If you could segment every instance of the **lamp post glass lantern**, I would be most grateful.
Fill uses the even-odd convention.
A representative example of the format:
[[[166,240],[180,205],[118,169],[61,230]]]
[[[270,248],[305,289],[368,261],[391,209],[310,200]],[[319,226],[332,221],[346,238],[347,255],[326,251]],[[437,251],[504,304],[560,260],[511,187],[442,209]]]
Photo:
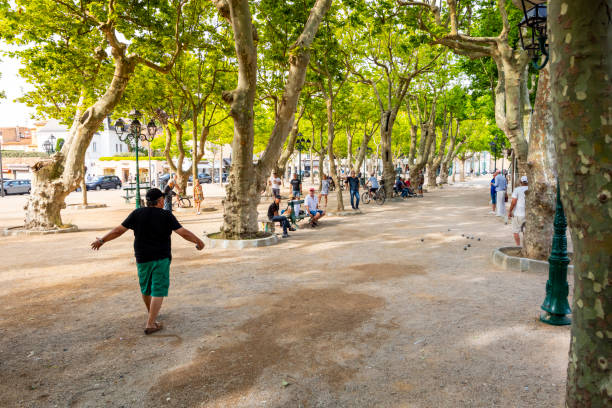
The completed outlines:
[[[300,182],[302,179],[302,170],[301,155],[302,151],[306,150],[309,148],[311,141],[300,132],[299,134],[298,132],[298,137],[296,141],[296,149],[298,150],[299,166],[299,176]]]
[[[141,123],[139,120],[142,116],[140,112],[136,110],[129,114],[133,118],[128,125],[121,117],[114,123],[115,131],[120,141],[129,145],[133,143],[135,147],[136,175],[136,191],[135,195],[136,199],[136,208],[140,208],[141,206],[140,184],[139,167],[139,141],[146,141],[150,144],[154,137],[157,131],[157,127],[153,119],[148,123],[146,132],[142,132],[143,130]],[[150,155],[149,157],[149,169],[150,167]]]
[[[532,60],[532,64],[537,71],[541,69],[548,63],[547,24],[547,11],[546,0],[521,0],[521,4],[523,13],[523,19],[518,23],[519,33],[519,38],[523,49],[527,51]],[[543,55],[545,60],[539,65],[539,61]]]

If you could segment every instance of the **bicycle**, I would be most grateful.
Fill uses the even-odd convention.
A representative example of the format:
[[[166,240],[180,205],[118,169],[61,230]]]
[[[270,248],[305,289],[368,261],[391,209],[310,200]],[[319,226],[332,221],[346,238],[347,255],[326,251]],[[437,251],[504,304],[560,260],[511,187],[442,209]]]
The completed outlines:
[[[380,186],[374,193],[368,189],[361,195],[361,199],[364,204],[369,204],[372,199],[379,205],[383,205],[386,199],[386,194],[384,186]]]
[[[173,207],[175,206],[179,208],[186,208],[191,207],[192,204],[190,198],[186,196],[175,195],[173,198]]]

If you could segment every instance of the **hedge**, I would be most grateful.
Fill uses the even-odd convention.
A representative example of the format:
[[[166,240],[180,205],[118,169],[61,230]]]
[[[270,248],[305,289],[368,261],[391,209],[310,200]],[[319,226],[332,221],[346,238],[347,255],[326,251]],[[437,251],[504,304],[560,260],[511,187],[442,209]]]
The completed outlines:
[[[2,150],[2,152],[1,153],[3,157],[34,157],[47,158],[50,156],[45,153],[41,152],[22,151],[10,150]]]

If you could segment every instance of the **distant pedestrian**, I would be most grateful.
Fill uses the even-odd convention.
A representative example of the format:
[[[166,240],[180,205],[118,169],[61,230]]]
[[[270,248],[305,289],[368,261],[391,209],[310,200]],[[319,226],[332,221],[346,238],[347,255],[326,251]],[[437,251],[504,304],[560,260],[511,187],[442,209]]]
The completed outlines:
[[[528,189],[528,180],[526,176],[522,176],[520,180],[521,185],[514,190],[512,194],[512,199],[507,217],[512,218],[512,230],[515,242],[517,246],[521,246],[520,234],[525,223],[526,205],[525,194]]]
[[[282,182],[281,180],[276,173],[277,172],[274,172],[271,177],[269,181],[269,184],[271,187],[273,197],[280,196],[280,191]]]
[[[177,195],[174,191],[174,189],[175,183],[173,179],[170,179],[166,185],[164,189],[164,196],[163,209],[172,212],[173,208],[172,207],[172,200],[174,195]]]
[[[196,214],[199,215],[201,214],[200,210],[201,202],[203,201],[204,197],[203,190],[201,185],[197,177],[194,181],[193,190],[194,205],[195,205]]]
[[[506,210],[505,205],[507,185],[507,181],[503,173],[499,172],[494,179],[494,184],[496,191],[496,204],[497,216],[502,217],[506,217]]]
[[[495,214],[496,212],[496,195],[495,178],[499,172],[495,171],[493,174],[493,178],[491,179],[490,186],[490,194],[491,198],[492,210],[489,214]]]
[[[203,250],[204,244],[195,234],[181,226],[181,225],[172,213],[161,209],[164,205],[164,195],[157,187],[146,191],[146,206],[135,210],[119,225],[101,238],[97,238],[91,245],[92,250],[97,250],[105,243],[119,237],[129,229],[134,230],[134,249],[142,297],[148,312],[148,317],[144,331],[147,335],[163,329],[163,325],[156,320],[162,305],[163,299],[168,296],[169,280],[169,274],[171,259],[171,235],[173,231],[186,240],[196,244],[196,250]]]
[[[359,203],[360,199],[359,188],[360,182],[359,178],[355,177],[355,171],[351,171],[349,177],[347,177],[345,182],[349,187],[350,196],[350,200],[352,208],[356,210],[359,209]]]
[[[301,180],[299,179],[297,174],[295,172],[293,175],[292,181],[291,179],[290,183],[292,187],[292,196],[299,198],[301,196],[302,184]]]
[[[323,174],[322,176],[321,183],[321,188],[319,196],[319,202],[321,205],[323,196],[325,199],[325,204],[324,208],[327,209],[329,190],[330,186],[330,182],[327,176],[328,175]]]
[[[424,171],[422,170],[419,172],[417,184],[418,185],[417,189],[418,195],[423,196],[423,188],[425,179],[424,178]]]

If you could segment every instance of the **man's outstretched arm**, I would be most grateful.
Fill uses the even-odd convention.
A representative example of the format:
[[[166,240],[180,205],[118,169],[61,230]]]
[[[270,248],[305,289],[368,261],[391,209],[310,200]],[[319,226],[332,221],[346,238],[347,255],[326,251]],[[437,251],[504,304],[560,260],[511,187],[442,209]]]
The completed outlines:
[[[196,249],[201,250],[204,248],[204,242],[191,232],[183,227],[180,228],[175,230],[176,233],[186,240],[192,242],[196,244]]]
[[[96,240],[90,244],[93,250],[97,250],[105,243],[119,237],[120,236],[125,233],[128,229],[122,225],[119,225],[112,230],[101,238],[96,238]]]

